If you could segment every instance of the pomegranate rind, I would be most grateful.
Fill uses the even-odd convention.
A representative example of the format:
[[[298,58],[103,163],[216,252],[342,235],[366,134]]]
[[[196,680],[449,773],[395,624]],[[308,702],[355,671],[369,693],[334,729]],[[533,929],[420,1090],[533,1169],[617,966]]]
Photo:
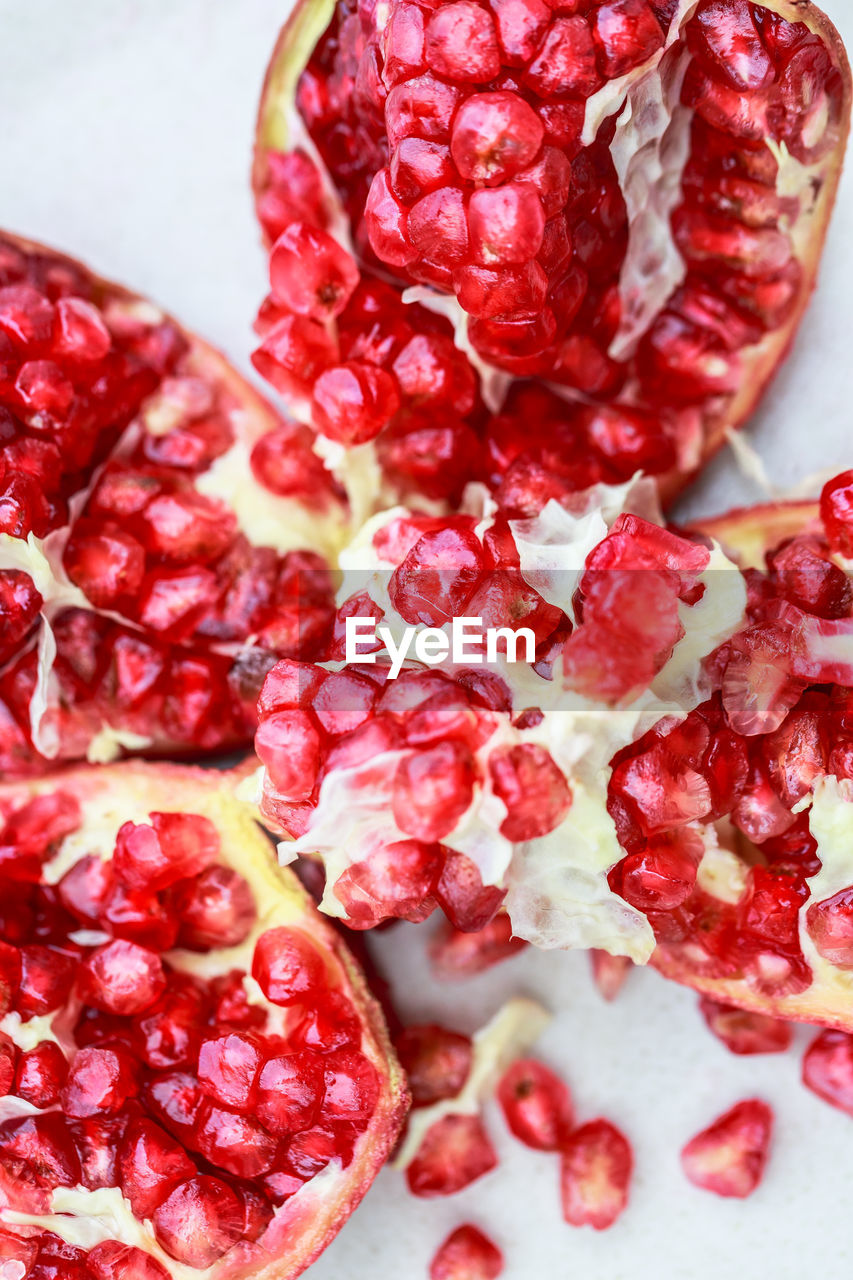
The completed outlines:
[[[409,1096],[404,1074],[394,1054],[382,1010],[337,931],[324,920],[293,873],[276,865],[269,842],[254,820],[248,807],[234,797],[232,775],[181,765],[133,761],[115,765],[73,768],[32,780],[0,784],[0,804],[48,793],[59,787],[76,796],[83,812],[83,822],[117,829],[128,806],[148,812],[166,809],[204,815],[215,825],[222,842],[222,862],[238,869],[250,883],[265,916],[273,903],[312,938],[343,993],[356,1008],[362,1027],[361,1051],[369,1058],[379,1074],[380,1093],[370,1125],[358,1142],[350,1165],[305,1184],[305,1190],[284,1203],[256,1243],[240,1242],[204,1275],[220,1280],[293,1280],[323,1252],[360,1202],[394,1146],[409,1108]],[[159,1251],[156,1255],[168,1265],[169,1259]]]
[[[787,358],[814,289],[829,222],[836,198],[850,125],[853,90],[849,60],[840,35],[826,14],[809,0],[776,0],[759,6],[793,23],[802,23],[822,41],[841,76],[843,89],[835,144],[814,168],[816,190],[812,207],[798,218],[795,257],[802,269],[802,280],[786,321],[753,345],[743,348],[743,363],[737,391],[720,404],[711,396],[706,403],[701,438],[694,458],[679,461],[673,468],[654,477],[663,503],[668,506],[683,488],[693,480],[724,445],[730,432],[743,427],[755,410],[782,362]],[[279,34],[266,71],[257,115],[252,170],[252,189],[257,208],[270,179],[269,153],[301,145],[317,159],[312,141],[294,106],[297,82],[313,50],[331,20],[335,7],[334,0],[299,0]],[[328,183],[328,205],[336,209],[336,235],[346,220],[337,209],[338,199]],[[505,382],[512,377],[477,356],[477,363]],[[349,241],[348,227],[341,238]],[[455,299],[444,299],[453,307]]]

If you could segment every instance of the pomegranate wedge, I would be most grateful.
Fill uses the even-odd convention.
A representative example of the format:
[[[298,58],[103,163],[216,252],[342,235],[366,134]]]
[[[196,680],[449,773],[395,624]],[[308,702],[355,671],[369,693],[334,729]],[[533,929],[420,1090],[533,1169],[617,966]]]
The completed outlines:
[[[316,455],[307,431],[281,419],[217,352],[149,303],[49,249],[0,233],[0,773],[7,776],[45,767],[45,759],[108,761],[125,751],[175,754],[218,750],[249,741],[255,722],[254,705],[263,676],[278,656],[311,656],[331,620],[331,591],[325,561],[348,536],[350,513],[343,491]]]
[[[294,876],[275,867],[266,840],[218,775],[179,766],[132,763],[71,770],[0,788],[3,855],[0,916],[0,1082],[0,1240],[54,1274],[129,1276],[166,1280],[198,1270],[211,1277],[295,1277],[323,1250],[358,1203],[393,1145],[407,1110],[408,1094],[378,1007],[337,934],[319,917]]]
[[[369,276],[379,268],[455,324],[458,341],[488,378],[484,389],[497,410],[509,377],[543,376],[569,393],[565,401],[536,387],[512,393],[495,425],[457,421],[457,451],[473,425],[483,447],[482,471],[494,486],[561,482],[568,489],[626,478],[637,466],[656,476],[670,495],[751,412],[790,344],[813,286],[849,128],[850,72],[840,38],[813,4],[619,0],[555,6],[536,0],[391,0],[386,4],[302,0],[283,30],[270,64],[259,113],[254,178],[258,215],[271,244],[272,303],[265,311],[283,326],[260,356],[286,382],[298,346],[316,430],[340,441],[324,406],[355,403],[380,460],[399,451],[418,409],[406,396],[415,363],[427,381],[443,358],[409,351],[396,369],[394,303],[380,300]],[[298,249],[313,234],[336,265],[327,281]],[[354,268],[351,245],[366,275],[356,290]],[[363,334],[383,330],[383,350]],[[350,335],[361,311],[362,345]],[[414,432],[422,451],[429,423]],[[308,152],[326,167],[321,179]]]

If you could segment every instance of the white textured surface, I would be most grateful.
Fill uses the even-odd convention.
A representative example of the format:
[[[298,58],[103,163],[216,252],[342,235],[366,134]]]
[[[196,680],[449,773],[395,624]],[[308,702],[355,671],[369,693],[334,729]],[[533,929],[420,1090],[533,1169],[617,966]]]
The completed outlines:
[[[803,1030],[792,1053],[771,1058],[735,1059],[705,1030],[691,995],[646,972],[633,973],[620,1000],[606,1007],[591,988],[585,956],[528,953],[471,983],[438,988],[429,982],[423,957],[425,931],[406,926],[376,939],[407,1014],[474,1030],[516,991],[543,999],[558,1015],[541,1042],[542,1054],[570,1079],[582,1119],[604,1113],[626,1129],[636,1148],[637,1172],[630,1210],[613,1230],[600,1235],[563,1226],[559,1213],[556,1161],[511,1141],[494,1111],[490,1122],[502,1159],[499,1170],[454,1199],[428,1202],[408,1197],[400,1174],[385,1170],[354,1219],[311,1272],[311,1280],[420,1280],[441,1237],[463,1220],[477,1221],[505,1249],[508,1280],[712,1280],[735,1273],[740,1280],[847,1280],[853,1263],[850,1192],[853,1175],[853,1122],[820,1102],[797,1083]],[[248,192],[251,134],[259,83],[287,1],[254,0],[0,0],[3,72],[0,78],[0,224],[83,256],[93,267],[155,297],[247,366],[251,318],[265,284]],[[794,351],[757,416],[749,438],[762,452],[773,480],[787,486],[820,467],[853,463],[849,337],[853,323],[853,166],[844,179],[818,292]],[[777,1136],[765,1183],[747,1203],[719,1201],[687,1185],[680,1173],[677,1153],[683,1141],[731,1103],[757,1093],[777,1107]],[[710,511],[757,496],[727,456],[720,459],[686,503],[690,511]],[[843,32],[853,37],[853,0],[833,0],[830,12]]]

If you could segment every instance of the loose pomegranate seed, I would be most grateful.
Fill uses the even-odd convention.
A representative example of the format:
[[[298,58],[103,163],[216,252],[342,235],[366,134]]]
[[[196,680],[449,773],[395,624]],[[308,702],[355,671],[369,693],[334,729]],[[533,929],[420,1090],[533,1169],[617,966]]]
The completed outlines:
[[[614,956],[607,952],[593,948],[590,952],[590,961],[594,981],[602,997],[609,1002],[615,999],[621,990],[633,964],[628,957]]]
[[[320,229],[297,221],[290,225],[280,236],[274,245],[270,260],[270,282],[274,297],[295,312],[318,321],[325,321],[339,315],[349,300],[358,282],[358,271],[354,262],[332,237]]]
[[[445,1239],[432,1259],[429,1272],[430,1280],[497,1280],[503,1271],[504,1262],[502,1253],[481,1231],[468,1223],[455,1230]]]
[[[435,1024],[423,1024],[404,1028],[395,1039],[395,1048],[408,1080],[414,1106],[429,1105],[440,1100],[456,1096],[461,1090],[470,1072],[472,1057],[472,1045],[469,1037]]]
[[[87,1047],[79,1050],[73,1059],[62,1093],[62,1108],[65,1114],[77,1118],[117,1113],[128,1098],[137,1093],[136,1065],[130,1055],[118,1047]]]
[[[437,844],[414,841],[399,841],[391,844],[368,859],[353,864],[342,873],[334,887],[335,896],[345,905],[347,923],[351,928],[364,929],[372,928],[389,917],[419,922],[427,918],[436,904],[432,896],[441,868],[441,851]]]
[[[125,1015],[137,1013],[152,1005],[164,988],[166,980],[160,958],[149,949],[124,940],[115,940],[96,949],[81,963],[78,974],[78,986],[82,996],[86,1002],[106,1012]]]
[[[324,1068],[322,1059],[309,1052],[275,1057],[265,1063],[258,1079],[256,1112],[264,1127],[271,1133],[281,1137],[310,1128],[317,1119],[324,1092]]]
[[[687,1143],[681,1153],[682,1166],[687,1177],[694,1185],[724,1197],[746,1198],[755,1190],[762,1178],[767,1158],[773,1123],[773,1113],[767,1104],[756,1098],[738,1104]]]
[[[741,1010],[703,995],[698,1004],[711,1032],[732,1052],[739,1055],[784,1052],[791,1046],[793,1035],[791,1024],[760,1013]]]
[[[453,928],[449,923],[438,930],[430,941],[429,952],[432,969],[437,978],[447,981],[457,981],[474,975],[517,954],[529,944],[524,940],[513,936],[511,919],[507,914],[500,913],[478,932],[470,933]]]
[[[853,1037],[841,1031],[824,1030],[812,1042],[803,1058],[802,1074],[805,1085],[830,1104],[853,1115]]]
[[[626,1208],[633,1165],[632,1149],[624,1135],[607,1120],[597,1119],[582,1126],[571,1134],[561,1150],[561,1193],[564,1219],[573,1226],[591,1225],[596,1231],[609,1228]]]
[[[169,1273],[162,1264],[142,1249],[111,1240],[102,1242],[89,1251],[86,1261],[96,1280],[169,1280]]]
[[[363,444],[375,438],[400,408],[400,397],[393,378],[382,370],[363,363],[351,362],[325,370],[318,378],[313,389],[313,421],[319,432],[331,439],[349,445]]]
[[[9,1093],[13,1092],[42,1111],[57,1104],[68,1070],[68,1064],[60,1046],[52,1041],[45,1041],[33,1049],[21,1054],[14,1077],[14,1091],[10,1079],[4,1092]],[[4,1068],[0,1059],[0,1074]]]
[[[533,1059],[521,1059],[512,1064],[501,1079],[497,1093],[508,1127],[520,1141],[537,1150],[552,1151],[559,1149],[567,1138],[572,1126],[572,1105],[568,1089],[560,1079],[543,1064]]]
[[[480,1116],[470,1115],[449,1115],[438,1121],[428,1129],[414,1158],[406,1170],[407,1183],[412,1194],[422,1197],[429,1197],[454,1194],[497,1167],[498,1159]]]
[[[130,1202],[135,1216],[141,1220],[150,1218],[155,1210],[175,1187],[196,1172],[194,1164],[183,1148],[161,1128],[145,1117],[132,1122],[128,1128],[119,1152],[119,1166],[122,1191]]]
[[[473,798],[473,760],[467,748],[461,743],[444,742],[429,750],[421,751],[402,760],[395,774],[392,799],[394,819],[402,830],[422,841],[431,842],[448,835],[469,807]]]

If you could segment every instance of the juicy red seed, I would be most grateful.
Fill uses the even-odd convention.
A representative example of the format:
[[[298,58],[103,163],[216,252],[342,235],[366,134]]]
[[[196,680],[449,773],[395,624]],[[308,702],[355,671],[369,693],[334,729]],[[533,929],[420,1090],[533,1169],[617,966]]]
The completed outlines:
[[[270,1170],[276,1158],[278,1142],[252,1118],[205,1101],[200,1109],[195,1139],[198,1150],[213,1165],[239,1177],[253,1178]]]
[[[571,1100],[567,1087],[550,1069],[534,1059],[523,1059],[512,1064],[501,1079],[497,1093],[508,1127],[519,1140],[534,1149],[551,1151],[558,1150],[570,1132],[573,1116]]]
[[[738,1104],[689,1141],[682,1150],[681,1159],[685,1175],[694,1185],[724,1197],[746,1198],[755,1190],[761,1180],[767,1159],[773,1123],[773,1112],[767,1104],[756,1098]]]
[[[20,948],[20,983],[15,1003],[17,1010],[26,1017],[39,1016],[51,1013],[66,1003],[72,987],[77,963],[72,957],[46,946],[28,945]]]
[[[829,481],[822,490],[820,501],[820,514],[832,550],[848,558],[853,558],[853,471],[846,471]]]
[[[180,922],[178,937],[180,946],[202,951],[236,946],[245,941],[257,916],[255,901],[250,886],[240,873],[229,867],[213,866],[178,887],[173,908]]]
[[[360,1130],[366,1128],[375,1110],[380,1091],[380,1079],[376,1068],[371,1061],[358,1051],[345,1049],[327,1055],[324,1060],[325,1093],[322,1104],[322,1118],[336,1125],[349,1124]]]
[[[526,841],[546,834],[560,824],[571,804],[571,792],[563,774],[545,749],[535,744],[521,745],[496,749],[489,755],[489,770],[495,792],[506,805],[507,813],[501,824],[500,831],[508,839],[514,842]]]
[[[590,961],[595,984],[603,998],[611,1002],[619,993],[634,963],[628,957],[612,955],[605,951],[592,948],[590,952]]]
[[[363,444],[375,438],[400,408],[399,392],[393,377],[385,371],[363,363],[352,362],[325,370],[314,383],[312,412],[314,425],[320,433],[333,440],[349,445]]]
[[[64,565],[69,577],[84,593],[95,608],[112,608],[123,598],[133,597],[140,591],[145,571],[145,550],[142,544],[129,533],[109,524],[87,532],[85,528],[75,530],[71,535],[64,557]]]
[[[790,1047],[793,1037],[792,1024],[758,1012],[742,1010],[715,1000],[708,996],[701,996],[699,1006],[710,1030],[734,1054],[743,1055],[783,1052]]]
[[[158,1069],[184,1065],[194,1065],[197,1060],[202,1026],[206,1012],[205,992],[201,986],[188,977],[173,974],[169,976],[164,994],[147,1010],[134,1020],[134,1044],[147,1066]]]
[[[422,1106],[455,1096],[460,1092],[470,1072],[472,1057],[472,1044],[469,1037],[435,1024],[422,1024],[404,1028],[395,1039],[395,1049],[407,1077],[414,1105]]]
[[[429,749],[415,752],[400,761],[393,779],[392,808],[395,821],[401,830],[424,842],[439,841],[451,832],[472,803],[474,791],[474,762],[469,749],[460,743],[447,741]]]
[[[112,883],[112,871],[108,862],[95,855],[87,855],[78,860],[64,875],[58,883],[57,890],[63,906],[85,924],[97,924],[105,899]]]
[[[12,1092],[16,1077],[16,1065],[18,1057],[18,1047],[5,1033],[0,1032],[0,1098]]]
[[[268,772],[270,781],[277,792],[287,800],[306,800],[312,792],[320,762],[320,741],[318,733],[307,712],[300,710],[276,711],[260,722],[255,739],[255,751]]]
[[[131,1056],[119,1047],[93,1047],[81,1048],[73,1058],[62,1093],[62,1109],[68,1115],[79,1119],[118,1112],[129,1097],[136,1095],[138,1086],[135,1062]]]
[[[240,1239],[244,1218],[244,1210],[236,1193],[224,1181],[203,1174],[180,1184],[153,1212],[155,1235],[162,1248],[179,1262],[201,1269],[212,1265]]]
[[[45,1041],[32,1050],[22,1053],[19,1058],[14,1083],[14,1092],[21,1098],[42,1110],[56,1105],[68,1071],[68,1064],[60,1046],[52,1041]],[[12,1092],[11,1081],[3,1092]],[[3,1059],[0,1057],[0,1076],[3,1070]]]
[[[431,940],[429,950],[431,965],[435,976],[442,981],[457,981],[474,975],[517,954],[528,945],[523,939],[513,937],[511,919],[506,913],[498,913],[490,922],[477,932],[471,933],[449,926],[438,930]]]
[[[214,1039],[205,1040],[200,1047],[198,1062],[198,1078],[204,1092],[220,1103],[236,1109],[248,1109],[252,1103],[255,1082],[265,1057],[263,1042],[251,1034],[234,1032]]]
[[[89,1190],[118,1185],[118,1149],[127,1126],[127,1115],[121,1114],[114,1118],[94,1118],[72,1122],[70,1126],[80,1158],[83,1184]]]
[[[322,462],[312,451],[313,433],[307,428],[300,428],[293,424],[274,429],[260,438],[253,447],[250,460],[253,475],[263,486],[279,496],[296,496],[315,502],[329,492],[330,476]],[[253,357],[253,361],[265,377],[282,391],[281,381],[270,377],[266,369],[260,368],[258,360]],[[313,386],[313,378],[311,384],[298,393],[307,397]]]
[[[601,68],[608,79],[615,79],[647,60],[654,52],[663,46],[664,34],[651,6],[643,0],[612,0],[596,9],[593,30],[593,38],[600,57]]]
[[[471,530],[462,526],[447,526],[425,533],[414,545],[392,575],[389,584],[389,595],[396,610],[406,622],[440,627],[453,618],[464,614],[464,606],[473,593],[487,567],[484,548]]]
[[[185,1071],[171,1071],[157,1074],[144,1082],[142,1089],[142,1096],[146,1107],[166,1129],[185,1144],[190,1140],[203,1096],[201,1088],[195,1076]]]
[[[252,968],[252,975],[260,986],[265,996],[274,1004],[285,1006],[318,995],[327,980],[323,958],[310,940],[298,931],[283,926],[265,931],[255,945]]]
[[[348,253],[329,235],[319,228],[297,222],[288,227],[275,242],[270,259],[270,282],[275,299],[293,311],[318,321],[325,321],[341,314],[359,281],[358,267]]]
[[[692,892],[696,881],[697,863],[687,850],[674,843],[668,844],[659,841],[641,853],[631,854],[620,862],[619,892],[623,898],[639,910],[670,910],[684,903]]]
[[[18,948],[4,942],[0,942],[0,1017],[4,1016],[16,1003],[16,998],[21,979],[22,965],[21,954]]]
[[[425,53],[427,63],[433,73],[454,81],[486,82],[495,78],[500,70],[500,56],[494,24],[489,12],[469,0],[456,0],[434,10],[426,26]]]
[[[157,1207],[178,1184],[195,1175],[195,1166],[185,1150],[159,1126],[145,1117],[132,1122],[125,1135],[119,1152],[119,1165],[122,1191],[130,1202],[135,1216],[141,1220],[150,1218]]]
[[[345,907],[347,922],[353,929],[371,929],[387,918],[405,919],[417,923],[427,919],[436,904],[432,896],[441,867],[441,848],[433,843],[424,843],[412,840],[394,842],[372,852],[370,857],[350,865],[338,878],[334,886],[335,895]]]
[[[96,949],[81,963],[78,973],[78,988],[84,1000],[97,1009],[122,1015],[138,1013],[153,1004],[164,988],[166,981],[160,957],[148,949],[126,940],[115,940]]]
[[[495,1280],[502,1274],[504,1262],[502,1253],[482,1232],[472,1225],[464,1224],[455,1230],[444,1240],[430,1263],[429,1280]]]
[[[534,161],[541,145],[544,133],[542,123],[529,104],[515,94],[499,91],[472,95],[461,106],[454,119],[451,138],[451,150],[454,161],[462,177],[472,182],[493,185],[516,175]]]
[[[308,1009],[300,1020],[288,1033],[288,1045],[296,1049],[303,1049],[318,1053],[324,1053],[347,1047],[357,1047],[361,1044],[362,1032],[360,1020],[354,1007],[347,998],[338,992],[333,991],[325,994],[322,1002],[315,1007]]]
[[[824,1030],[812,1042],[803,1058],[802,1075],[804,1084],[825,1101],[853,1116],[853,1036],[841,1031]]]
[[[276,1056],[264,1064],[258,1080],[256,1114],[269,1133],[284,1136],[310,1128],[317,1120],[324,1093],[324,1060],[310,1053]]]
[[[496,916],[504,902],[506,891],[494,885],[485,885],[477,865],[464,854],[448,851],[434,892],[436,900],[454,928],[470,933],[477,933],[485,929]]]
[[[96,1280],[169,1280],[169,1273],[163,1264],[142,1249],[113,1240],[101,1242],[88,1252],[86,1263]]]
[[[454,1194],[497,1167],[498,1158],[480,1116],[449,1115],[433,1124],[427,1131],[415,1157],[406,1169],[406,1176],[409,1189],[415,1196],[426,1197]]]
[[[158,895],[139,889],[132,889],[114,880],[105,898],[100,915],[100,922],[108,932],[115,936],[157,951],[167,950],[174,945],[177,935],[178,924],[167,903]]]
[[[534,187],[521,181],[496,188],[486,188],[473,192],[468,209],[468,222],[472,256],[481,266],[493,266],[512,263],[524,263],[535,257],[541,247],[545,224],[545,217],[540,199]]]
[[[5,1168],[15,1168],[17,1182],[24,1202],[21,1207],[26,1209],[26,1195],[28,1188],[52,1190],[59,1186],[74,1186],[79,1182],[81,1174],[80,1162],[67,1121],[58,1111],[51,1111],[43,1114],[14,1118],[0,1124],[0,1153],[4,1158]]]
[[[582,1126],[573,1132],[561,1150],[561,1193],[564,1219],[573,1226],[590,1225],[598,1231],[611,1226],[626,1208],[633,1165],[632,1149],[624,1135],[607,1120],[597,1119]]]
[[[810,905],[806,914],[807,929],[819,954],[837,968],[844,970],[853,968],[853,888],[847,888],[820,902]]]

